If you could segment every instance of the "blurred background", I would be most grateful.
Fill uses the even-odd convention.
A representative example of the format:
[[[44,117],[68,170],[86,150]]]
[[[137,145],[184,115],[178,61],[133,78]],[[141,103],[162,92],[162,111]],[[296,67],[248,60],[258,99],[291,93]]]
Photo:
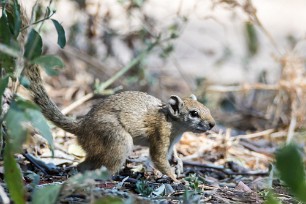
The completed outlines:
[[[306,3],[302,0],[287,1],[283,0],[257,1],[241,0],[213,0],[209,1],[191,0],[175,0],[171,1],[155,0],[55,0],[51,3],[57,11],[53,17],[64,25],[68,42],[64,49],[60,49],[56,44],[55,30],[51,22],[45,22],[42,31],[46,53],[61,55],[66,66],[58,77],[46,77],[48,91],[57,104],[67,113],[79,115],[85,114],[93,101],[84,106],[83,101],[124,90],[138,90],[147,92],[166,101],[171,94],[187,96],[193,93],[210,108],[219,124],[218,128],[231,127],[239,134],[243,131],[276,128],[292,129],[303,128],[304,123],[304,81],[306,49],[305,39],[306,27],[302,25],[306,18]],[[104,82],[110,79],[119,71],[130,66],[124,75],[104,89]],[[35,1],[28,1],[24,4],[29,12]],[[95,92],[96,94],[87,98],[88,94]],[[80,102],[71,108],[71,103]]]

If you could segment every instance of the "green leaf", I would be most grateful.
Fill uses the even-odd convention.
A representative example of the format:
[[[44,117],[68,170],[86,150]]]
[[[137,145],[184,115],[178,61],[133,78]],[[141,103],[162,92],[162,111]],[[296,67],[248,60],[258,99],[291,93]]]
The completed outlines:
[[[6,87],[7,87],[9,79],[7,75],[6,77],[0,79],[0,117],[2,113],[2,97]]]
[[[281,202],[272,194],[274,193],[269,192],[264,203],[265,204],[281,204]]]
[[[139,193],[140,195],[147,196],[151,195],[152,191],[153,193],[153,188],[151,187],[147,181],[145,181],[141,180],[143,181],[139,181],[136,183],[136,187],[135,191]]]
[[[95,201],[94,204],[124,204],[123,200],[121,198],[117,197],[106,196],[106,197],[101,198]]]
[[[57,75],[58,73],[58,71],[53,68],[58,67],[64,67],[64,64],[61,59],[55,56],[49,55],[44,55],[46,56],[41,56],[37,58],[32,61],[33,63],[41,65],[45,70],[48,75]]]
[[[38,32],[33,29],[32,29],[29,34],[27,41],[25,45],[25,50],[24,57],[30,60],[32,60],[38,57],[42,54],[42,48],[43,42],[42,44],[42,39]]]
[[[77,174],[72,177],[70,177],[67,181],[68,184],[71,185],[84,185],[84,184],[93,182],[95,179],[99,179],[104,180],[109,179],[109,174],[106,168],[104,167],[102,167],[102,168],[90,171],[85,171],[85,172],[81,174],[82,173]]]
[[[10,195],[13,201],[17,204],[21,204],[26,203],[25,198],[26,198],[25,194],[25,190],[23,184],[21,172],[19,167],[14,157],[11,147],[9,143],[7,143],[5,147],[4,154],[4,175],[5,181],[8,187]]]
[[[0,42],[6,45],[10,46],[12,35],[8,25],[8,21],[5,15],[3,14],[0,19]],[[15,61],[14,63],[14,58],[2,52],[0,52],[0,67],[5,69],[7,73],[12,73],[14,69]]]
[[[46,185],[42,187],[36,187],[33,193],[32,200],[31,204],[42,204],[40,203],[49,204],[53,204],[57,203],[57,201],[59,194],[61,190],[62,184],[49,184],[51,185]]]
[[[20,108],[14,100],[11,105],[9,110],[6,115],[5,120],[9,137],[9,143],[11,144],[11,148],[14,153],[21,152],[22,148],[21,148],[23,143],[25,142],[27,134],[27,130],[25,126],[27,121],[27,117],[24,111],[21,107]]]
[[[0,36],[0,42],[4,44],[9,45],[9,42],[11,37],[11,33],[9,28],[8,21],[7,17],[3,14],[0,19],[0,31],[1,29]]]
[[[65,31],[62,26],[57,20],[53,19],[51,19],[56,29],[58,34],[58,38],[57,42],[60,47],[63,48],[65,47],[66,43]]]
[[[50,146],[50,148],[53,152],[54,147],[52,134],[51,133],[50,128],[47,123],[44,117],[41,112],[36,109],[26,109],[26,112],[27,116],[31,122],[31,123],[41,134],[48,142]]]
[[[12,12],[14,13],[7,13],[9,26],[11,31],[14,36],[14,37],[16,40],[19,34],[21,25],[20,10],[20,6],[16,0],[14,0],[13,4],[13,8]]]
[[[49,5],[46,9],[46,14],[44,15],[49,16],[50,16],[51,12]]]
[[[27,109],[40,110],[39,106],[38,106],[30,101],[28,100],[24,100],[23,98],[19,97],[17,97],[16,102],[19,108],[23,110],[21,111],[25,111]]]
[[[28,88],[29,88],[30,84],[30,82],[28,78],[26,76],[22,75],[19,80],[20,84],[25,87]]]
[[[257,35],[256,30],[253,24],[249,22],[248,21],[245,25],[246,34],[247,44],[248,51],[250,56],[254,56],[258,51],[258,45],[259,47],[258,39]]]
[[[53,151],[54,146],[53,142],[53,138],[49,127],[45,118],[40,111],[40,108],[35,104],[30,101],[23,100],[19,99],[17,99],[16,102],[17,106],[24,114],[27,121],[30,121],[34,128],[36,128],[41,134],[48,142],[52,151]]]
[[[35,104],[30,101],[22,100],[21,98],[17,98],[12,104],[5,118],[6,123],[8,128],[8,132],[10,137],[10,142],[15,153],[16,152],[20,152],[23,143],[25,142],[27,134],[27,128],[26,124],[30,121],[33,127],[37,129],[41,134],[48,142],[53,153],[54,146],[52,134],[46,120],[40,111],[40,108]]]
[[[301,156],[298,150],[296,145],[292,144],[289,144],[276,153],[276,166],[280,173],[280,179],[283,180],[297,198],[304,202],[306,202],[306,188],[305,175],[303,161]]]

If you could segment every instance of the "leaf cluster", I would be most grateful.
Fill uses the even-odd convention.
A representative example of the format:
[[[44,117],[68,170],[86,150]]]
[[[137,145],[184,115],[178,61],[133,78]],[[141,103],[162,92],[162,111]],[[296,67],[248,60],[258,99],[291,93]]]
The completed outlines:
[[[305,168],[301,154],[300,148],[296,144],[292,143],[281,148],[276,154],[276,162],[275,164],[279,174],[279,178],[284,182],[291,192],[295,197],[297,199],[303,203],[306,203],[306,183]],[[264,203],[268,204],[281,203],[280,201],[276,199],[270,191],[267,197],[267,201]]]
[[[54,25],[58,35],[58,44],[62,49],[66,43],[65,32],[60,23],[56,20],[51,18],[55,12],[47,6],[45,17],[30,24],[28,24],[25,16],[17,0],[8,0],[10,1],[1,0],[0,37],[0,130],[0,144],[6,143],[4,147],[0,146],[0,150],[4,149],[3,157],[4,161],[4,178],[6,183],[12,200],[16,203],[26,203],[26,195],[22,178],[22,174],[18,164],[15,159],[14,154],[22,152],[22,146],[26,140],[29,134],[29,125],[33,126],[48,142],[51,150],[54,148],[52,135],[48,125],[38,106],[29,101],[24,99],[16,94],[20,84],[29,85],[29,81],[23,75],[23,70],[30,64],[39,64],[48,74],[53,75],[57,73],[55,68],[64,66],[62,60],[56,56],[50,55],[43,55],[43,39],[39,33],[40,27],[47,20],[51,20]],[[2,104],[3,94],[11,83],[13,86],[13,95],[10,102],[10,106],[8,110],[2,110]],[[49,192],[54,192],[55,187],[50,187]],[[24,44],[22,39],[26,39]],[[29,33],[26,37],[26,33]]]

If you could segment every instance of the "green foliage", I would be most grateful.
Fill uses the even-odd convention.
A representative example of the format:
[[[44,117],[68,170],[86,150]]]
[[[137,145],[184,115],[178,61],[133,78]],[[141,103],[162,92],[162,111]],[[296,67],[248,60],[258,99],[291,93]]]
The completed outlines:
[[[193,191],[189,190],[185,190],[183,196],[183,203],[186,204],[191,204],[196,203],[194,204],[200,203],[200,198],[198,194]]]
[[[153,188],[149,185],[147,181],[141,180],[143,181],[138,181],[136,184],[136,190],[135,188],[136,192],[138,192],[140,195],[145,196],[150,196],[153,191]]]
[[[19,98],[12,102],[11,106],[5,118],[6,125],[8,130],[9,140],[8,142],[12,144],[12,149],[15,153],[21,151],[22,145],[26,139],[27,133],[27,127],[26,125],[28,121],[41,132],[48,142],[53,152],[53,138],[48,125],[46,121],[41,113],[39,107],[32,103],[33,102],[23,100]]]
[[[63,48],[65,47],[66,43],[65,31],[64,30],[62,26],[59,22],[54,19],[51,19],[56,29],[58,34],[58,38],[57,42],[60,47]]]
[[[267,196],[266,196],[264,204],[281,204],[281,202],[276,198],[275,197],[273,194],[274,193],[268,192]]]
[[[305,171],[302,158],[298,150],[298,147],[294,144],[290,144],[284,147],[276,153],[276,166],[280,174],[280,179],[283,180],[290,189],[292,193],[296,196],[296,198],[303,202],[306,202],[306,188]]]
[[[36,186],[32,195],[32,204],[41,204],[39,203],[53,204],[58,203],[58,199],[61,193],[62,192],[68,189],[68,194],[71,193],[71,188],[75,189],[82,186],[82,190],[84,190],[83,186],[87,186],[95,183],[95,179],[104,180],[109,179],[109,175],[106,169],[107,168],[101,168],[96,170],[91,171],[87,171],[83,174],[79,173],[69,179],[63,183],[59,184],[53,184],[41,186]],[[119,204],[121,200],[113,197],[110,198],[106,197],[105,199],[97,200],[96,203],[102,203],[102,201],[106,201],[103,203],[110,203],[114,202]]]
[[[5,1],[1,1],[2,5],[2,12],[0,20],[0,40],[1,44],[0,57],[0,71],[1,75],[0,82],[0,134],[2,140],[2,132],[5,132],[5,140],[6,143],[4,151],[4,175],[10,195],[14,203],[19,204],[26,203],[26,196],[23,184],[21,171],[14,157],[15,153],[22,152],[22,145],[26,140],[28,133],[28,128],[30,124],[40,132],[42,136],[46,138],[53,153],[53,138],[49,127],[38,106],[17,96],[14,91],[8,112],[3,113],[2,108],[2,97],[4,90],[8,87],[8,83],[10,78],[14,81],[18,78],[22,85],[27,87],[30,81],[21,75],[23,66],[21,64],[21,70],[16,71],[15,65],[16,60],[23,61],[19,58],[25,57],[25,64],[35,63],[40,65],[45,69],[48,74],[52,75],[56,74],[55,67],[64,67],[63,62],[57,56],[42,55],[43,41],[39,33],[33,28],[29,31],[24,47],[24,56],[20,55],[18,50],[23,44],[18,43],[17,38],[22,32],[26,33],[25,29],[31,25],[22,25],[20,5],[17,0]],[[33,203],[55,203],[62,185],[54,185],[39,189],[35,189],[33,196]],[[51,19],[58,33],[58,45],[63,48],[66,43],[65,32],[61,25],[56,20]],[[55,12],[51,12],[48,6],[46,10],[46,17],[33,23],[32,25],[41,24],[52,16]],[[6,126],[6,130],[4,131],[2,125],[3,121]],[[10,9],[6,9],[8,4]]]
[[[91,183],[96,179],[104,180],[109,178],[109,174],[105,167],[91,171],[87,171],[81,174],[82,173],[77,174],[69,179],[66,183],[68,183],[72,185],[84,184]]]
[[[7,143],[11,143],[11,148],[14,153],[21,152],[21,148],[23,143],[25,142],[27,134],[26,121],[27,123],[27,117],[24,112],[24,108],[20,107],[17,103],[18,102],[13,102],[10,107],[9,111],[6,115],[5,120],[7,128],[7,132],[9,137],[5,139],[7,139]]]
[[[37,107],[32,108],[30,107],[26,107],[25,110],[25,114],[31,123],[41,134],[48,142],[49,144],[49,146],[53,154],[54,147],[53,140],[53,138],[50,129],[44,117],[40,111],[40,109],[35,105]],[[30,102],[26,101],[22,101],[23,103],[27,104]]]
[[[202,192],[202,188],[199,187],[200,183],[201,185],[202,183],[199,179],[196,174],[192,174],[185,178],[186,182],[187,180],[189,184],[189,186],[194,192],[198,193]]]
[[[126,202],[122,202],[124,201],[120,198],[116,197],[107,196],[102,198],[101,198],[95,201],[94,204],[123,204]]]
[[[9,25],[7,15],[4,14],[6,14],[3,10],[3,14],[0,19],[0,42],[5,45],[10,46],[11,46],[12,42],[15,41],[16,41],[16,39],[12,34]],[[12,73],[14,69],[14,58],[4,53],[0,52],[0,66],[1,70],[3,67],[7,73]]]
[[[57,201],[59,195],[62,188],[62,184],[49,184],[51,185],[46,185],[42,187],[36,188],[35,189],[32,196],[32,204],[42,204],[40,203],[49,204],[55,204]]]
[[[25,45],[25,50],[24,57],[28,59],[28,60],[32,60],[38,57],[42,54],[42,45],[43,45],[41,36],[39,34],[35,29],[31,29],[31,30],[28,37],[27,41]]]
[[[259,47],[258,39],[257,35],[256,30],[253,24],[249,22],[246,22],[245,27],[247,43],[248,52],[250,56],[254,56],[258,51],[258,45]]]
[[[5,147],[4,154],[4,175],[5,181],[8,187],[12,200],[17,204],[21,204],[26,203],[25,198],[26,200],[25,194],[25,190],[23,186],[23,184],[21,172],[19,167],[14,157],[14,152],[11,147],[11,144],[7,143]]]
[[[20,6],[17,2],[17,0],[14,0],[13,7],[14,12],[12,13],[8,13],[7,18],[8,16],[8,21],[11,32],[16,40],[18,36],[20,31],[21,25],[20,10]]]
[[[49,55],[45,55],[37,58],[32,61],[33,63],[41,65],[45,70],[48,75],[56,75],[58,74],[57,70],[53,69],[56,67],[64,67],[64,65],[62,61],[56,56]]]

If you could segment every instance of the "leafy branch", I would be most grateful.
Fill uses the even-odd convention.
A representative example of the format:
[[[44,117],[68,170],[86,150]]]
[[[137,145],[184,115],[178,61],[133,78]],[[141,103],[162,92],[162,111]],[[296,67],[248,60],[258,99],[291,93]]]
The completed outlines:
[[[53,9],[52,14],[51,12],[48,16],[34,22],[28,25],[24,26],[21,30],[21,32],[32,26],[43,22],[47,20],[51,19],[51,17],[57,12],[54,10]],[[48,6],[47,8],[49,11],[50,13],[50,9]]]

